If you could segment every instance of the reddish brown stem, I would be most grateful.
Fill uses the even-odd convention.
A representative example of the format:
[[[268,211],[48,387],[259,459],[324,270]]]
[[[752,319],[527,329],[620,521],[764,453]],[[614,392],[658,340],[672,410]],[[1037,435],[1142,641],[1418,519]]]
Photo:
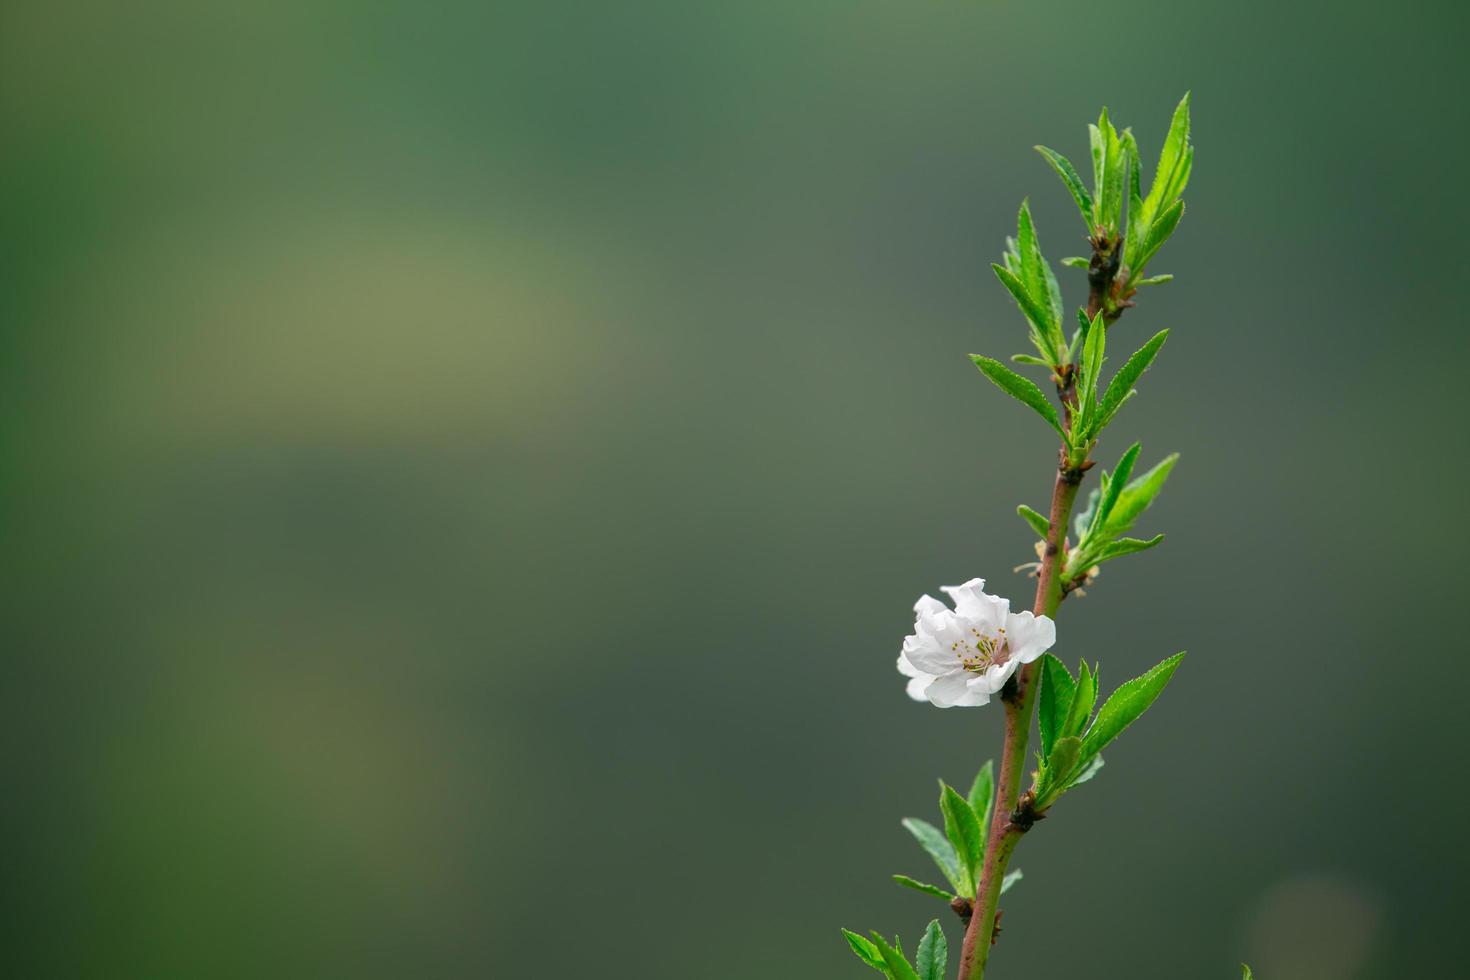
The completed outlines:
[[[977,883],[975,906],[961,948],[959,980],[982,977],[993,937],[1000,889],[1011,853],[1030,825],[1030,819],[1015,820],[1037,687],[1033,680],[1033,665],[1023,665],[1002,693],[1006,714],[1005,738],[992,819],[981,876]],[[1033,612],[1037,615],[1054,616],[1064,595],[1059,570],[1063,555],[1066,529],[1082,477],[1082,469],[1072,466],[1063,452],[1054,487],[1050,515],[1050,526],[1041,563]]]

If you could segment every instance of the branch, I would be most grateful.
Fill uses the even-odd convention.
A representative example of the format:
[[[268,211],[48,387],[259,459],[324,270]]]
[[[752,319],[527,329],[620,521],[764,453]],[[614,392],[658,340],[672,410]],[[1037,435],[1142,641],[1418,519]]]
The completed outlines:
[[[1026,764],[1026,751],[1038,684],[1033,682],[1033,664],[1023,665],[1001,693],[1006,713],[1006,730],[993,816],[980,880],[977,884],[975,913],[968,923],[961,950],[959,980],[982,977],[993,939],[1000,889],[1010,857],[1020,838],[1037,819],[1022,799],[1017,807],[1020,781]],[[1066,532],[1083,474],[1083,467],[1073,467],[1063,450],[1055,482],[1050,513],[1050,527],[1042,558],[1033,613],[1054,616],[1064,596],[1060,574]]]
[[[1123,241],[1108,238],[1106,234],[1100,234],[1088,239],[1093,249],[1087,272],[1089,295],[1086,311],[1089,321],[1102,311],[1105,316],[1105,324],[1109,326],[1119,318],[1125,309],[1133,305],[1130,299],[1117,295],[1117,277],[1120,270]]]

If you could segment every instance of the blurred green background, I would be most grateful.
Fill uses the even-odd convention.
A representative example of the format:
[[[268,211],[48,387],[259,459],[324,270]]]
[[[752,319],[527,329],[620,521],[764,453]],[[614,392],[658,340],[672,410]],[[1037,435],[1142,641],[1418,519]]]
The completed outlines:
[[[887,882],[892,871],[933,877],[898,818],[935,815],[935,776],[964,785],[1001,738],[997,709],[940,711],[908,702],[892,663],[919,593],[977,574],[1028,606],[1031,534],[1011,510],[1046,503],[1054,452],[1046,428],[979,378],[964,354],[1022,351],[1023,322],[988,270],[1027,195],[1051,259],[1082,252],[1080,220],[1033,143],[1086,159],[1085,124],[1104,102],[1137,133],[1151,169],[1174,102],[1192,88],[1198,153],[1185,223],[1151,270],[1178,275],[1119,323],[1122,346],[1170,325],[1171,344],[1101,451],[1107,460],[1141,436],[1145,463],[1182,451],[1170,488],[1138,530],[1170,534],[1160,551],[1115,565],[1061,616],[1059,652],[1102,660],[1105,688],[1184,647],[1192,652],[1167,695],[1092,782],[1025,841],[992,972],[997,977],[1229,978],[1247,958],[1264,980],[1447,976],[1461,971],[1470,790],[1461,729],[1466,477],[1463,408],[1468,22],[1460,4],[874,2],[756,3],[11,3],[0,14],[0,428],[3,445],[4,973],[17,977],[862,977],[837,927],[917,934],[939,905]],[[1061,270],[1068,302],[1082,301],[1082,273]]]

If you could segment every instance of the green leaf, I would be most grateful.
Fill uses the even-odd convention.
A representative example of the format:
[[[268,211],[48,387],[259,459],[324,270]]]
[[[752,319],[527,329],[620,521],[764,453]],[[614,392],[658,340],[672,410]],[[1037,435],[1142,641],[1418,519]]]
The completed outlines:
[[[895,946],[890,946],[882,936],[875,931],[871,933],[886,968],[893,980],[919,980],[918,976],[903,955],[900,949]]]
[[[1161,490],[1178,458],[1177,452],[1167,457],[1146,473],[1132,481],[1124,488],[1110,514],[1104,528],[1105,537],[1114,538],[1128,531]]]
[[[1102,495],[1092,519],[1088,532],[1089,539],[1096,536],[1099,530],[1104,527],[1108,518],[1131,477],[1132,468],[1141,449],[1141,443],[1135,442],[1124,453],[1112,474],[1104,474],[1102,482]]]
[[[999,388],[1033,409],[1057,431],[1065,440],[1066,436],[1057,413],[1042,391],[1035,383],[1011,370],[997,360],[972,353],[971,358],[977,368]]]
[[[1097,125],[1089,124],[1089,141],[1093,167],[1094,210],[1092,219],[1094,228],[1100,227],[1103,223],[1102,210],[1102,202],[1106,157],[1106,140],[1102,131]]]
[[[1057,337],[1059,347],[1064,341],[1064,336],[1061,326],[1062,312],[1064,308],[1059,285],[1053,270],[1049,264],[1043,260],[1042,267],[1050,308],[1056,312]]]
[[[1050,368],[1051,364],[1045,360],[1031,355],[1023,354],[1015,354],[1010,357],[1012,362],[1046,367]]]
[[[992,269],[997,277],[1010,293],[1032,328],[1031,339],[1043,355],[1049,358],[1054,366],[1059,360],[1059,352],[1054,340],[1060,333],[1059,325],[1052,321],[1046,309],[1042,306],[1039,297],[1034,296],[1028,291],[1024,282],[1016,273],[1000,265],[992,263]]]
[[[945,980],[945,973],[947,966],[947,941],[937,919],[931,921],[919,943],[915,959],[916,972],[921,980]]]
[[[888,971],[878,947],[868,939],[844,928],[842,932],[854,954],[865,963],[874,969],[886,974]]]
[[[1067,363],[1075,363],[1081,340],[1083,335],[1081,331],[1074,331],[1072,339],[1064,356]]]
[[[1140,173],[1141,169],[1136,141],[1131,131],[1125,131],[1123,141],[1124,150],[1128,161],[1129,179],[1129,199],[1125,247],[1125,262],[1129,261],[1136,253],[1148,226],[1148,219],[1144,212],[1140,187]]]
[[[1165,535],[1159,534],[1147,541],[1134,538],[1120,538],[1107,544],[1098,554],[1092,564],[1098,564],[1112,559],[1147,550],[1160,544],[1164,539]]]
[[[1016,239],[1008,235],[1005,239],[1005,248],[1003,252],[1003,267],[1016,276],[1021,277],[1021,262],[1019,248]]]
[[[910,817],[901,821],[902,825],[917,841],[930,856],[957,893],[964,893],[968,891],[964,886],[964,875],[959,857],[947,838],[941,831],[924,820]]]
[[[1066,788],[1071,788],[1086,782],[1095,776],[1104,764],[1103,756],[1097,755],[1090,758],[1077,774],[1071,778]]]
[[[1086,270],[1090,267],[1090,261],[1088,258],[1079,256],[1072,256],[1061,258],[1060,263],[1064,266]]]
[[[1153,285],[1162,284],[1172,281],[1174,277],[1172,274],[1161,274],[1131,281],[1131,285],[1135,288],[1140,288]]]
[[[1104,145],[1102,184],[1099,209],[1100,223],[1111,234],[1115,234],[1120,225],[1124,176],[1126,160],[1118,133],[1109,120],[1106,107],[1101,113],[1097,127],[1102,137]]]
[[[1024,875],[1020,868],[1009,872],[1003,877],[999,892],[1002,896],[1017,882],[1023,879]]]
[[[1086,533],[1091,524],[1094,515],[1101,498],[1101,489],[1093,488],[1088,494],[1085,504],[1074,516],[1073,530],[1079,541]]]
[[[1192,150],[1188,145],[1190,130],[1189,104],[1190,94],[1186,93],[1174,111],[1169,130],[1164,143],[1149,194],[1144,204],[1145,211],[1151,216],[1157,213],[1162,206],[1178,197],[1184,190],[1187,183]]]
[[[1090,392],[1095,394],[1100,376],[1105,353],[1105,344],[1106,332],[1103,313],[1099,312],[1088,325],[1083,342],[1084,366]]]
[[[1023,504],[1018,506],[1017,512],[1044,541],[1050,532],[1050,522],[1048,518],[1031,508]]]
[[[1078,411],[1074,414],[1072,444],[1080,446],[1088,440],[1095,427],[1094,420],[1097,409],[1097,386],[1104,358],[1106,331],[1101,310],[1086,328],[1082,344],[1083,350],[1077,389]]]
[[[967,887],[959,893],[970,898],[975,894],[974,886],[976,875],[984,860],[984,833],[974,811],[968,801],[947,784],[941,781],[940,807],[943,814],[945,833],[959,858],[965,874],[964,880]]]
[[[1043,758],[1050,754],[1057,732],[1062,728],[1075,691],[1075,682],[1065,664],[1052,654],[1045,654],[1041,659],[1041,688],[1039,693],[1038,720],[1041,738],[1041,750]]]
[[[982,828],[982,835],[989,822],[990,808],[994,792],[994,771],[993,760],[988,760],[977,774],[967,797],[967,801],[974,812]]]
[[[898,884],[947,901],[952,901],[956,896],[936,886],[922,882],[901,874],[895,874],[891,877]]]
[[[1141,276],[1150,261],[1173,233],[1182,218],[1185,208],[1184,201],[1176,201],[1162,212],[1150,227],[1140,248],[1140,252],[1135,264],[1130,269],[1130,274]]]
[[[1253,980],[1253,975],[1250,967],[1246,964],[1242,964],[1242,980]]]
[[[1164,689],[1183,656],[1183,651],[1161,663],[1145,674],[1120,686],[1108,699],[1099,711],[1095,722],[1087,733],[1083,745],[1083,757],[1088,758],[1098,753],[1147,709]]]
[[[1069,778],[1077,767],[1082,751],[1083,739],[1075,735],[1056,739],[1051,753],[1047,756],[1038,791],[1038,805],[1043,808],[1051,802],[1066,786]]]
[[[1067,158],[1047,147],[1038,145],[1034,148],[1045,158],[1070,191],[1082,215],[1090,233],[1093,219],[1093,203],[1091,195],[1084,185],[1080,176]]]
[[[1101,431],[1113,418],[1145,370],[1150,366],[1167,339],[1169,331],[1165,329],[1158,332],[1130,357],[1114,376],[1103,394],[1098,414],[1097,432]]]
[[[1192,165],[1194,157],[1194,146],[1188,146],[1184,153],[1179,166],[1176,170],[1169,187],[1162,200],[1171,200],[1176,199],[1182,195],[1186,187],[1192,171]]]
[[[1058,741],[1064,737],[1081,735],[1090,717],[1097,695],[1097,676],[1083,659],[1080,665],[1075,691],[1064,724],[1057,732]]]
[[[1051,306],[1043,269],[1044,265],[1029,208],[1029,200],[1023,200],[1018,213],[1017,248],[1021,263],[1021,279],[1029,296],[1046,312],[1046,322],[1049,326],[1058,320],[1058,311]]]

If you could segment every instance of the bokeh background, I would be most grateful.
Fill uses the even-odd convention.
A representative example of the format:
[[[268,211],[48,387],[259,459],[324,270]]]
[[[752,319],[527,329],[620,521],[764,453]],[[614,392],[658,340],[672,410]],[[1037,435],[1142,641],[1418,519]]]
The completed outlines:
[[[1265,980],[1369,980],[1461,972],[1470,791],[1464,742],[1466,165],[1467,18],[1460,4],[1064,2],[213,3],[6,2],[0,19],[0,435],[3,440],[3,948],[9,977],[839,978],[864,976],[836,930],[878,927],[913,940],[939,906],[886,880],[932,872],[897,820],[936,814],[936,776],[963,785],[999,743],[1001,712],[912,705],[892,664],[918,594],[976,574],[1028,605],[1031,534],[1011,509],[1045,504],[1054,453],[1045,427],[978,377],[964,354],[1022,351],[1023,322],[987,268],[1029,195],[1049,258],[1081,252],[1081,223],[1033,143],[1086,159],[1085,124],[1104,102],[1138,134],[1150,169],[1176,99],[1192,89],[1198,154],[1185,222],[1154,268],[1178,275],[1119,323],[1119,346],[1174,327],[1162,358],[1102,449],[1110,460],[1136,435],[1150,462],[1177,449],[1183,462],[1140,530],[1170,534],[1162,550],[1108,567],[1094,591],[1063,609],[1060,652],[1101,660],[1106,687],[1185,647],[1192,651],[1165,699],[1020,851],[995,977],[1228,978],[1248,959]],[[1082,274],[1061,270],[1068,301],[1081,302]]]

